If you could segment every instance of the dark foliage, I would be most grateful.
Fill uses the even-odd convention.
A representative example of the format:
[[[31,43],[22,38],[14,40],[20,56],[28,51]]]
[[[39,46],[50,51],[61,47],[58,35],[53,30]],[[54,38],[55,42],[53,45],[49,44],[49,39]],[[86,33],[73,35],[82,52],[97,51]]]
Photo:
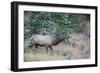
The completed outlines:
[[[66,13],[50,12],[39,12],[25,11],[24,14],[24,39],[30,38],[33,34],[48,34],[59,33],[57,32],[61,33],[62,33],[62,34],[66,39],[67,41],[70,36],[69,35],[74,32],[83,32],[85,27],[86,27],[85,22],[90,20],[90,15],[88,14],[80,14]]]

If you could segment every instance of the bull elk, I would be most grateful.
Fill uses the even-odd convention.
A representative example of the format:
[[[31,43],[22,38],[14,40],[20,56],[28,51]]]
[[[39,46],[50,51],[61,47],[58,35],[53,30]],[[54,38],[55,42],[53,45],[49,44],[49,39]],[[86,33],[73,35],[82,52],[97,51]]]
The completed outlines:
[[[35,48],[38,48],[38,46],[45,46],[46,48],[46,52],[48,52],[48,48],[51,48],[49,49],[53,52],[52,46],[55,46],[59,44],[59,43],[64,41],[64,38],[61,34],[57,33],[55,34],[49,35],[45,35],[37,34],[32,36],[31,39],[30,44],[27,46],[31,48],[31,47],[35,46]]]

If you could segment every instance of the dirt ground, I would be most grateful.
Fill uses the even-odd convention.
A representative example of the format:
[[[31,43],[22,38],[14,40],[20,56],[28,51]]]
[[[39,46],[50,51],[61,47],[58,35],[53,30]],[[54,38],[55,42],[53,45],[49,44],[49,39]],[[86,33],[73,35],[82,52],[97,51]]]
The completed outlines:
[[[73,33],[71,36],[70,40],[69,38],[70,44],[67,44],[67,45],[63,42],[60,43],[56,46],[52,46],[53,48],[53,54],[50,50],[50,48],[48,53],[46,52],[46,48],[44,47],[25,49],[24,56],[24,61],[28,62],[29,61],[42,61],[57,60],[66,60],[81,59],[86,59],[90,58],[90,37],[89,37],[82,33]]]

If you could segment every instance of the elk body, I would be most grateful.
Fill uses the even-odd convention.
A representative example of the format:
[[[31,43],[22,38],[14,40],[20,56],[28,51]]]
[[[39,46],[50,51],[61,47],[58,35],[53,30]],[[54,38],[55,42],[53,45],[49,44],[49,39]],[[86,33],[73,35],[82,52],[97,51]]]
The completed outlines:
[[[42,46],[46,47],[46,52],[48,52],[48,48],[51,48],[49,49],[53,52],[52,46],[55,46],[59,44],[59,43],[64,41],[64,39],[62,35],[60,34],[55,34],[49,35],[45,35],[35,34],[37,35],[33,35],[31,39],[31,41],[29,47],[35,46],[36,49],[38,46]]]

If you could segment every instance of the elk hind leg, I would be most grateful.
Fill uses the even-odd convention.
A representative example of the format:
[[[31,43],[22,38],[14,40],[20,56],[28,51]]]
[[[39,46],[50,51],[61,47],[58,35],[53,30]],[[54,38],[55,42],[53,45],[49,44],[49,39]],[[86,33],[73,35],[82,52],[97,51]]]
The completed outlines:
[[[48,53],[48,46],[46,46],[46,53]]]
[[[53,55],[54,53],[52,46],[49,46],[49,47],[51,51],[51,53],[49,54]]]

